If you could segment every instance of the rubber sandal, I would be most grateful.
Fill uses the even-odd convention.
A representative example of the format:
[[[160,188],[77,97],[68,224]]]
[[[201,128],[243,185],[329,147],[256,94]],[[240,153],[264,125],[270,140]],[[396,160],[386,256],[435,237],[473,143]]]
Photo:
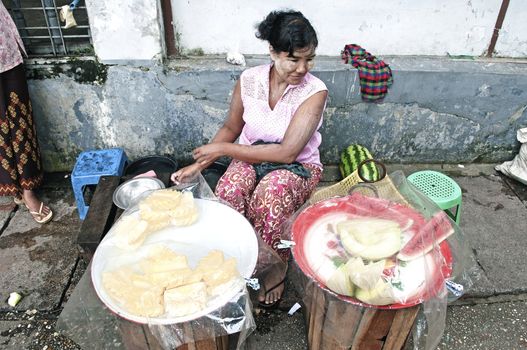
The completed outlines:
[[[14,203],[17,205],[25,205],[24,199],[23,198],[14,196],[13,199]]]
[[[53,215],[53,211],[48,206],[49,212],[46,216],[43,212],[44,204],[42,201],[38,212],[31,211],[27,205],[25,206],[28,208],[29,212],[33,217],[33,218],[36,222],[40,224],[44,224],[48,222],[52,219]]]
[[[279,305],[282,299],[281,297],[272,303],[265,303],[265,299],[264,301],[259,301],[258,304],[261,308],[268,310],[272,309],[276,309]],[[282,285],[284,285],[285,279],[285,278],[278,283],[269,289],[264,291],[264,297],[266,298],[268,294],[277,288]],[[283,291],[282,294],[283,296]]]

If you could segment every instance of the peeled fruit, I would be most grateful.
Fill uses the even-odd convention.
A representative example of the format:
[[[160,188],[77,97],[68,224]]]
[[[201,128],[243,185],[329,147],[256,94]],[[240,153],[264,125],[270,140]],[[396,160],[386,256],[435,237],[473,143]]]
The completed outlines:
[[[337,268],[328,280],[326,284],[328,288],[337,293],[343,295],[349,296],[353,296],[354,291],[354,287],[350,280],[348,271],[347,266],[344,264]]]
[[[393,292],[390,284],[386,282],[381,278],[377,283],[374,288],[366,290],[364,289],[357,289],[355,293],[355,297],[362,302],[367,303],[373,305],[386,305],[391,304],[395,302]]]
[[[349,277],[352,283],[361,289],[371,289],[375,287],[380,279],[384,269],[386,260],[381,260],[377,262],[364,265],[362,258],[356,257],[358,258],[353,258],[346,264]]]
[[[367,260],[371,260],[376,261],[393,255],[398,252],[401,247],[401,230],[399,224],[394,221],[375,218],[359,218],[344,221],[337,224],[337,230],[343,246],[350,254],[361,257]]]

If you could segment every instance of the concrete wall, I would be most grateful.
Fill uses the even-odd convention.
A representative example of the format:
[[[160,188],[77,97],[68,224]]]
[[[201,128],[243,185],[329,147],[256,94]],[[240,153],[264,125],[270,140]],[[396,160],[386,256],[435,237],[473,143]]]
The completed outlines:
[[[376,55],[464,55],[479,56],[485,53],[488,48],[502,0],[477,0],[463,1],[455,0],[393,1],[371,0],[366,2],[358,0],[343,1],[337,0],[316,1],[294,0],[242,1],[189,0],[185,1],[172,1],[173,15],[182,48],[188,50],[200,48],[206,53],[224,53],[232,50],[247,54],[267,54],[267,45],[254,37],[254,25],[273,9],[290,8],[302,11],[310,20],[319,34],[318,55],[338,55],[345,44],[357,43]],[[495,53],[500,56],[517,57],[527,57],[527,7],[525,1],[511,1],[503,26],[503,37],[499,38]]]
[[[527,57],[527,21],[525,20],[527,17],[527,3],[523,1],[511,1],[509,6],[504,24],[500,32],[496,47],[496,55],[500,56],[521,57]]]
[[[481,62],[430,58],[386,57],[394,71],[395,82],[385,100],[380,103],[366,103],[361,101],[357,71],[350,66],[342,64],[338,58],[318,58],[314,73],[326,83],[330,92],[321,132],[323,136],[321,150],[323,164],[337,164],[341,150],[350,143],[362,143],[379,158],[388,162],[456,163],[473,162],[496,162],[512,158],[519,146],[515,138],[516,129],[527,124],[527,65],[520,63],[510,63],[494,60]],[[123,147],[132,159],[151,154],[168,154],[183,162],[190,160],[190,151],[210,139],[222,123],[227,113],[231,89],[243,68],[226,64],[222,59],[208,58],[174,61],[167,65],[154,65],[147,68],[122,65],[91,67],[88,63],[72,62],[58,66],[30,66],[30,88],[46,171],[70,170],[80,151],[94,148]],[[249,58],[249,67],[266,62],[268,58]]]
[[[374,0],[366,2],[329,0],[322,3],[296,0],[246,1],[187,0],[172,2],[174,22],[179,44],[187,52],[222,53],[233,50],[246,54],[248,67],[267,62],[268,44],[255,39],[253,25],[262,19],[270,10],[285,7],[301,10],[311,19],[319,34],[320,44],[314,74],[324,80],[329,89],[329,100],[322,129],[323,141],[320,149],[324,164],[338,164],[340,151],[350,143],[362,143],[379,158],[388,162],[446,163],[477,162],[497,162],[512,158],[520,146],[514,136],[518,128],[527,125],[527,66],[523,60],[463,60],[464,55],[479,56],[488,48],[501,0],[387,1]],[[96,148],[123,147],[132,159],[151,154],[168,154],[183,162],[189,161],[191,150],[212,138],[227,114],[232,87],[243,68],[225,63],[225,55],[180,59],[162,63],[164,40],[159,1],[127,0],[119,2],[86,0],[96,60],[75,59],[52,63],[37,60],[27,62],[29,82],[46,171],[70,170],[81,151]],[[386,99],[379,103],[366,103],[361,100],[357,71],[337,58],[341,49],[347,43],[357,43],[385,60],[393,69],[395,82]],[[512,1],[495,50],[498,56],[527,57],[527,7],[523,1]]]
[[[148,64],[153,60],[160,60],[163,54],[162,25],[158,18],[161,18],[157,1],[132,0],[118,1],[85,0],[88,13],[93,44],[96,54],[101,62],[113,64],[118,63]]]
[[[235,51],[245,54],[264,54],[268,52],[268,45],[254,37],[254,27],[270,10],[288,8],[300,10],[311,20],[319,35],[318,55],[338,56],[345,44],[357,43],[376,55],[459,55],[482,56],[488,48],[502,0],[472,0],[468,1],[448,0],[440,1],[430,0],[418,1],[402,0],[389,2],[380,0],[363,1],[355,0],[350,1],[328,0],[323,3],[312,1],[297,0],[281,1],[275,0],[261,1],[173,0],[172,4],[173,12],[173,23],[182,52],[194,52],[198,49],[207,54],[223,53]],[[118,2],[86,0],[95,51],[100,61],[112,64],[126,62],[145,64],[150,60],[159,60],[163,54],[163,29],[159,1],[127,0]],[[496,56],[509,57],[527,57],[527,7],[524,1],[512,1],[507,12],[495,51]]]

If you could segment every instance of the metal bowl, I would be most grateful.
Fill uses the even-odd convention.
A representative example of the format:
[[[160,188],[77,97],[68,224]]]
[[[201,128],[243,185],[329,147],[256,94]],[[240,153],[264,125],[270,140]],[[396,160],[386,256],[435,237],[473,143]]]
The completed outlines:
[[[141,177],[128,180],[117,187],[113,194],[113,201],[115,205],[122,209],[126,209],[142,194],[146,191],[153,190],[161,189],[166,188],[162,181],[156,178],[148,177]]]

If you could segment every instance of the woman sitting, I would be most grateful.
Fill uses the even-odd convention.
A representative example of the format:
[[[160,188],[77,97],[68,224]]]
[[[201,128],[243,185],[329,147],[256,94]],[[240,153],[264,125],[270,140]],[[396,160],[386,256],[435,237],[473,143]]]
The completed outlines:
[[[318,148],[321,142],[320,128],[327,95],[327,88],[323,82],[309,73],[314,64],[315,50],[318,44],[316,32],[310,23],[299,11],[273,11],[258,25],[257,38],[268,41],[272,63],[247,69],[241,75],[234,89],[227,119],[210,143],[193,150],[194,163],[172,174],[171,180],[177,183],[193,176],[223,156],[232,157],[232,161],[216,187],[216,195],[227,202],[247,218],[264,241],[277,252],[283,261],[287,262],[289,250],[278,249],[284,223],[307,200],[321,178],[322,170]],[[280,299],[284,288],[284,272],[265,275],[259,300],[262,306],[275,305]]]

